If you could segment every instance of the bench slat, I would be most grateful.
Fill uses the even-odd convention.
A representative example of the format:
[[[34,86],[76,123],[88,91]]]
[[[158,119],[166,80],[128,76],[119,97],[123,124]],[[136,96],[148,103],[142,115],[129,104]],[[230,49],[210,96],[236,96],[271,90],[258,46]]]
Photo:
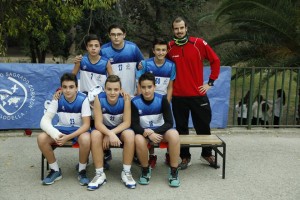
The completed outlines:
[[[204,144],[221,145],[222,143],[222,141],[215,135],[180,135],[180,144],[189,145],[197,145]]]

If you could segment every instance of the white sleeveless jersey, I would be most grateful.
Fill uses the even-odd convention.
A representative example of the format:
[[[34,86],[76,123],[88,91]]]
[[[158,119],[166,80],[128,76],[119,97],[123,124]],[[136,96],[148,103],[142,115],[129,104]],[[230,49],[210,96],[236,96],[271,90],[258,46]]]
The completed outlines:
[[[124,47],[120,50],[114,49],[111,42],[104,44],[101,48],[100,54],[105,57],[108,58],[112,65],[113,72],[114,74],[119,76],[121,80],[123,90],[124,90],[128,93],[133,97],[136,89],[136,81],[135,74],[137,65],[142,59],[143,61],[143,56],[137,45],[131,42],[125,40],[124,43]]]
[[[154,129],[163,125],[164,124],[164,120],[162,110],[162,103],[163,95],[156,93],[154,93],[154,99],[152,103],[148,105],[149,104],[144,103],[143,98],[142,100],[141,95],[137,96],[132,99],[132,102],[136,107],[138,109],[140,122],[140,126],[143,128],[147,128]]]
[[[78,128],[83,125],[82,124],[82,117],[91,116],[91,112],[88,100],[85,94],[78,92],[76,98],[73,102],[68,102],[63,95],[62,95],[58,101],[56,100],[52,100],[47,110],[49,112],[53,113],[57,113],[59,119],[57,124],[55,125],[59,130],[66,129],[66,131],[69,127],[70,129],[74,130],[74,126]]]
[[[86,54],[82,59],[80,65],[80,91],[83,92],[87,92],[92,88],[98,85],[104,88],[105,83],[107,76],[107,70],[106,68],[108,60],[107,58],[101,57],[101,58],[96,64],[92,64],[89,60],[88,56]]]
[[[160,94],[165,95],[167,94],[167,90],[170,80],[172,81],[175,80],[176,74],[176,72],[175,63],[167,59],[165,59],[165,63],[161,66],[158,67],[155,62],[153,57],[142,61],[143,68],[137,72],[136,77],[137,75],[137,79],[143,74],[147,72],[154,74],[155,78],[156,90],[154,91]]]
[[[124,104],[124,100],[122,96],[121,95],[119,96],[116,104],[112,105],[109,104],[107,100],[107,96],[105,92],[101,93],[98,96],[101,106],[103,118],[103,124],[110,129],[112,129],[116,127],[123,122]]]

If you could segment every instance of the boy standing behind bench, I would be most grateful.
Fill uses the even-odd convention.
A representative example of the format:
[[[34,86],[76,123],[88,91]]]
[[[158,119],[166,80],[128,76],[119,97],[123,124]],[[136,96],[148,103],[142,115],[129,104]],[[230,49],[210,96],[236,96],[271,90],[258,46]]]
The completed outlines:
[[[78,92],[78,82],[75,74],[66,73],[61,77],[62,97],[58,100],[52,100],[52,101],[42,119],[40,124],[41,128],[44,132],[38,135],[37,140],[38,146],[48,162],[51,170],[49,174],[42,182],[45,185],[50,185],[62,178],[62,174],[55,157],[51,144],[55,143],[60,146],[63,146],[67,141],[72,140],[74,145],[77,141],[79,144],[79,163],[78,178],[80,185],[86,185],[90,182],[86,175],[86,166],[90,149],[90,133],[88,133],[90,126],[90,120],[91,112],[89,102],[85,94]],[[58,124],[53,127],[52,124],[52,120],[56,113],[59,118]]]

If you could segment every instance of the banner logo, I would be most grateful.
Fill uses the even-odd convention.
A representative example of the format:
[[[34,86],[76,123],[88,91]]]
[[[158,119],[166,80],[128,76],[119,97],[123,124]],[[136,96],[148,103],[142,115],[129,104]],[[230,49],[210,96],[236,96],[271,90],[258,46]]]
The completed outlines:
[[[30,110],[33,106],[35,102],[35,92],[34,88],[26,77],[18,73],[11,73],[7,72],[5,74],[0,72],[0,77],[4,83],[0,87],[0,119],[5,120],[16,120],[21,118],[25,116]]]

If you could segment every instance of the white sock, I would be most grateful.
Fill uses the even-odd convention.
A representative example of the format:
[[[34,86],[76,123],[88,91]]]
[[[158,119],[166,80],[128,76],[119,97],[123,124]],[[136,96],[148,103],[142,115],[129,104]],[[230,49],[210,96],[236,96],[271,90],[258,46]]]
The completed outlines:
[[[130,172],[131,169],[131,165],[127,165],[123,164],[123,171],[126,172]]]
[[[101,175],[99,174],[103,173],[103,169],[104,171],[103,167],[99,168],[98,168],[94,171],[96,171],[96,175]]]
[[[78,170],[79,172],[86,169],[87,163],[83,164],[79,162],[79,169]]]
[[[57,161],[53,162],[55,163],[49,164],[50,169],[53,169],[55,171],[59,171],[59,167]]]

